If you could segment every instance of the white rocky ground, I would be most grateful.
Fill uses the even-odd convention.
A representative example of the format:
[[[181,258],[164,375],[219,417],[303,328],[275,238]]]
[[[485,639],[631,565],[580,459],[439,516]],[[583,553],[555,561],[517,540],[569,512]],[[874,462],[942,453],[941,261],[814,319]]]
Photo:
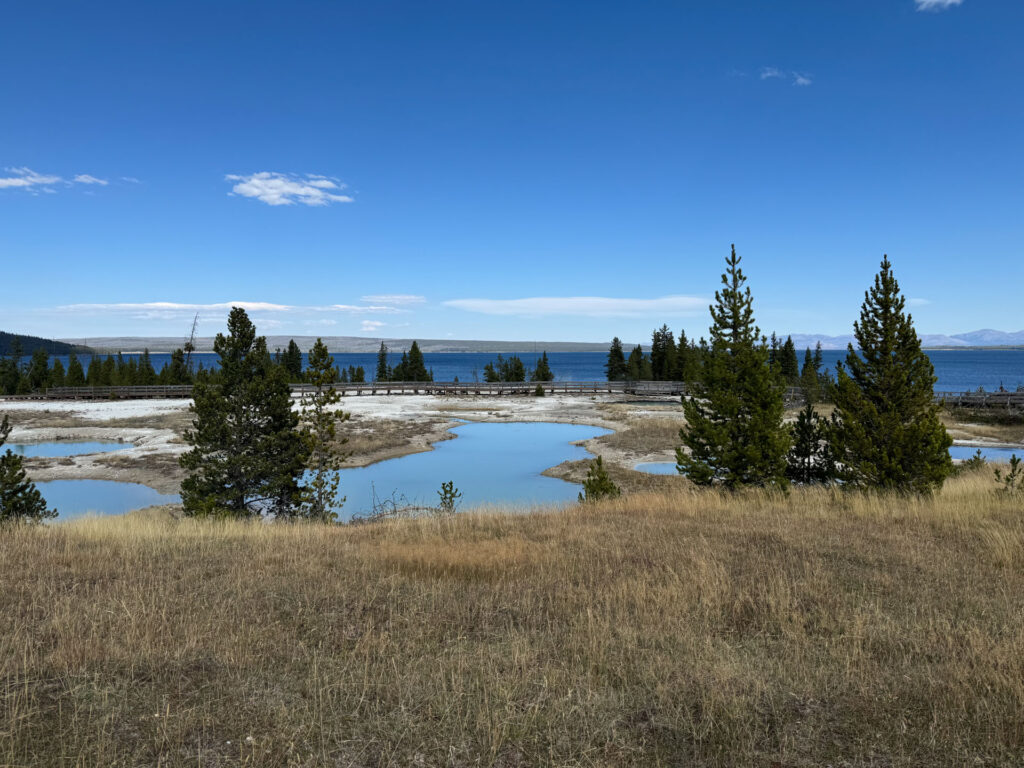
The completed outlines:
[[[677,399],[631,400],[615,395],[577,396],[561,395],[512,397],[405,395],[347,396],[340,405],[352,417],[342,428],[353,454],[346,465],[357,466],[429,449],[433,443],[452,437],[448,430],[462,421],[489,422],[539,421],[594,425],[616,432],[584,443],[588,449],[601,455],[622,476],[640,461],[672,461],[678,428],[684,424]],[[176,492],[182,476],[177,459],[187,448],[181,436],[189,423],[189,400],[95,401],[0,401],[0,414],[9,414],[13,427],[11,443],[110,440],[132,443],[131,449],[65,458],[26,460],[31,477],[39,481],[77,478],[121,480],[143,483],[163,492]],[[962,426],[954,434],[958,444],[996,447],[1004,445]],[[549,471],[556,476],[579,479],[580,466]]]

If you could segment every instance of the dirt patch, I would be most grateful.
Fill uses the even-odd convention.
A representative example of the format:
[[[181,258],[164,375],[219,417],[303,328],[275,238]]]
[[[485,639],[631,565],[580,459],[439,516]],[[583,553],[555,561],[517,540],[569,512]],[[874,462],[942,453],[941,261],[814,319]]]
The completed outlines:
[[[362,467],[376,462],[411,454],[432,450],[432,444],[454,438],[454,434],[447,431],[458,423],[450,420],[416,420],[402,421],[394,419],[377,419],[355,416],[339,427],[339,435],[348,439],[340,448],[350,454],[345,461],[345,467]]]

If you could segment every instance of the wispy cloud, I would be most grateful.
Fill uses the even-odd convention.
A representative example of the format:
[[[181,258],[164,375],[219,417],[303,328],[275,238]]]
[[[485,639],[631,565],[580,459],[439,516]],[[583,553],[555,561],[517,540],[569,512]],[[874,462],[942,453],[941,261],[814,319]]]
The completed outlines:
[[[392,305],[409,305],[422,304],[426,302],[425,297],[417,295],[405,294],[383,294],[379,295],[370,295],[362,296],[360,300],[369,303]]]
[[[265,302],[238,301],[207,303],[156,302],[114,303],[84,303],[59,306],[56,310],[63,313],[83,315],[110,315],[114,314],[136,319],[167,319],[187,317],[197,314],[204,318],[222,317],[233,307],[240,307],[251,313],[263,315],[344,315],[399,314],[407,311],[395,307],[379,304],[338,304],[314,306],[290,305]]]
[[[908,304],[912,307],[917,307],[926,306],[931,303],[928,299],[922,298],[908,298]]]
[[[954,6],[958,6],[962,4],[963,0],[915,0],[917,11],[939,11],[947,9]]]
[[[387,325],[384,322],[371,320],[362,320],[360,331],[371,333]]]
[[[7,176],[0,176],[0,189],[23,189],[32,194],[47,193],[54,193],[58,187],[69,187],[75,184],[96,185],[106,186],[109,181],[87,174],[77,174],[70,180],[54,174],[43,174],[26,167],[12,167],[3,169]]]
[[[813,79],[811,75],[804,73],[793,71],[787,71],[774,67],[763,67],[760,71],[760,81],[777,79],[784,80],[790,80],[794,86],[809,86],[813,84]]]
[[[443,305],[463,310],[492,315],[541,316],[635,317],[654,317],[687,316],[706,311],[709,302],[705,298],[676,295],[650,299],[597,297],[538,297],[504,300],[474,298],[445,301]]]
[[[324,206],[334,203],[344,203],[353,202],[353,197],[340,193],[346,187],[336,179],[313,174],[302,175],[273,172],[259,172],[248,175],[228,174],[225,179],[234,183],[231,194],[256,199],[273,206],[300,204],[313,207]]]

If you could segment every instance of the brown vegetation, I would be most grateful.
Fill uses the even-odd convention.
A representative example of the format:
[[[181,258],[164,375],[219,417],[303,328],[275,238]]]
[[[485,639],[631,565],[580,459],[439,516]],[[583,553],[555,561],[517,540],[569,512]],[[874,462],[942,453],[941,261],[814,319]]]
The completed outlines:
[[[935,499],[846,495],[824,490],[735,497],[679,491],[672,495],[638,495],[560,513],[472,515],[354,527],[204,523],[154,514],[0,532],[0,766],[254,765],[762,765],[766,766],[1019,765],[1024,759],[1024,515],[1019,502],[993,494],[988,472],[958,477]]]

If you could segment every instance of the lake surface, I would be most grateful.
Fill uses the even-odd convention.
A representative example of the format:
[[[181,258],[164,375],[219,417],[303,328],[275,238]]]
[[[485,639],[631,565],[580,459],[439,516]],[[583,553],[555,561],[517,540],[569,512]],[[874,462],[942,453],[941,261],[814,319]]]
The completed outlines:
[[[57,441],[53,442],[16,444],[5,444],[4,449],[9,448],[16,454],[28,458],[40,457],[45,458],[56,458],[108,452],[123,450],[133,447],[131,443],[125,443],[113,441],[84,441],[80,442],[70,441]]]
[[[975,390],[979,387],[992,391],[1002,386],[1011,391],[1024,384],[1024,350],[941,350],[927,352],[936,369],[936,390],[961,392]],[[471,382],[483,379],[483,369],[486,364],[495,360],[498,355],[489,353],[425,353],[425,365],[433,371],[435,380]],[[557,380],[582,381],[605,380],[605,352],[557,352],[548,354],[550,366]],[[344,354],[340,353],[333,356],[338,367],[363,366],[368,378],[372,378],[376,365],[376,353]],[[845,350],[823,350],[825,368],[834,371],[836,362],[845,359]],[[217,366],[218,357],[212,353],[194,354],[194,359],[208,368]],[[523,353],[519,355],[528,369],[534,367],[543,347],[540,343],[535,353]],[[158,371],[170,360],[170,354],[152,354],[152,363]],[[390,354],[391,365],[398,364],[401,354]],[[803,363],[803,350],[799,350],[799,361]],[[61,356],[62,362],[67,366],[67,356]],[[89,363],[86,356],[82,362]],[[124,355],[128,358],[138,355]]]
[[[377,463],[366,467],[341,470],[341,493],[347,497],[341,515],[348,520],[353,514],[371,512],[375,492],[380,500],[402,495],[411,504],[434,506],[438,503],[437,492],[443,482],[452,481],[463,494],[459,508],[466,509],[482,505],[532,505],[575,501],[582,486],[540,474],[545,470],[566,461],[593,458],[583,447],[569,444],[610,433],[598,427],[549,423],[472,423],[453,428],[456,438],[434,444],[434,450]]]
[[[73,480],[58,480],[35,483],[49,507],[58,511],[58,520],[69,520],[89,513],[102,515],[121,514],[137,509],[155,505],[177,503],[181,500],[177,494],[162,494],[153,489],[141,484],[113,481],[77,479]]]

